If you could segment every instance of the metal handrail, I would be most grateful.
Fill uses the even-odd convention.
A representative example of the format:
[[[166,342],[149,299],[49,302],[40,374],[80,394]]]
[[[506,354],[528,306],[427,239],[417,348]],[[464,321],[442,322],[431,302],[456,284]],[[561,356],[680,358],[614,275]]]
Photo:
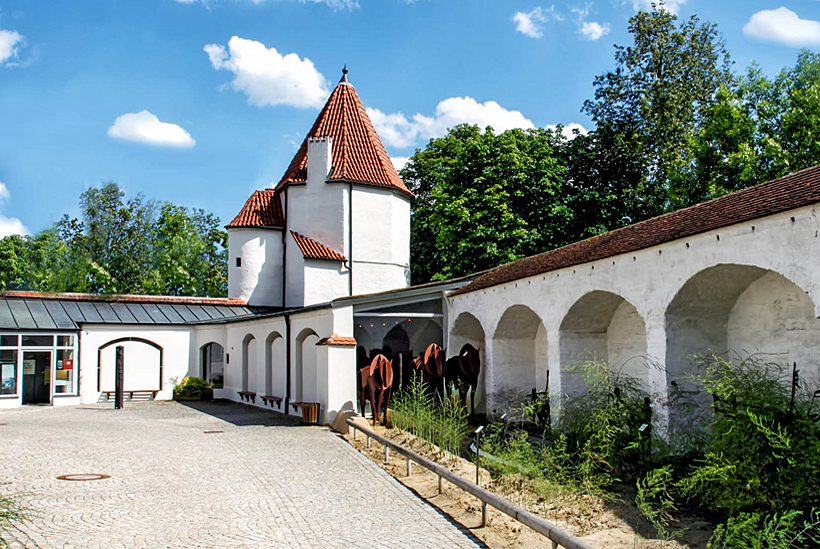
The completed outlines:
[[[553,549],[559,546],[569,549],[596,549],[595,547],[536,515],[467,480],[427,458],[416,453],[358,424],[350,418],[345,421],[354,431],[355,440],[357,431],[361,431],[367,438],[367,446],[370,447],[370,439],[374,439],[385,447],[385,459],[389,459],[389,449],[393,449],[407,459],[407,471],[409,476],[411,472],[411,463],[414,462],[426,468],[438,476],[438,490],[441,494],[441,482],[443,478],[482,501],[482,526],[486,526],[487,518],[487,504],[493,507],[551,540]]]

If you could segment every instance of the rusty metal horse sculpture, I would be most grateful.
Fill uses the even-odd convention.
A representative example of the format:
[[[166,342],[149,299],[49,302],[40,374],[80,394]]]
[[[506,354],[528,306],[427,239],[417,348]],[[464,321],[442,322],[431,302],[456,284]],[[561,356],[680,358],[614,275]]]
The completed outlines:
[[[443,386],[445,370],[445,357],[446,351],[436,344],[432,342],[421,356],[413,360],[413,367],[415,371],[420,371],[427,382],[431,392],[434,393],[439,392],[440,399],[445,397],[445,391]]]
[[[468,391],[470,395],[471,411],[471,417],[475,417],[475,397],[480,370],[480,360],[479,349],[475,348],[472,344],[466,343],[461,349],[457,357],[452,357],[457,359],[458,370],[454,372],[458,380],[457,385],[461,402],[466,406],[466,399]],[[451,359],[446,362],[450,363]]]
[[[359,384],[362,415],[364,415],[366,399],[370,400],[374,426],[378,423],[383,402],[385,413],[385,423],[387,419],[387,409],[392,391],[393,379],[392,363],[383,354],[377,354],[369,365],[359,370]]]

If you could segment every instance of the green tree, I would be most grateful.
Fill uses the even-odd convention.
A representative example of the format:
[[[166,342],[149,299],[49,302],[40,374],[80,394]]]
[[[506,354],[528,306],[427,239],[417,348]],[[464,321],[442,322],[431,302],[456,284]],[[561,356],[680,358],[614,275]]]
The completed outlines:
[[[605,142],[627,144],[642,161],[640,176],[632,171],[626,174],[636,178],[629,182],[628,193],[641,198],[641,217],[646,217],[702,201],[704,197],[700,190],[683,185],[690,180],[677,178],[676,174],[692,157],[693,141],[721,85],[730,85],[732,81],[729,55],[715,24],[701,22],[695,15],[678,25],[677,16],[664,9],[662,3],[650,12],[641,11],[630,19],[629,30],[635,43],[631,46],[615,46],[616,69],[594,78],[595,98],[584,103],[583,111],[590,115],[597,125],[597,132]]]
[[[444,137],[431,140],[425,149],[417,151],[402,172],[402,176],[416,196],[412,207],[411,242],[411,263],[414,283],[450,278],[481,270],[566,243],[566,236],[561,230],[571,213],[565,207],[561,193],[564,169],[554,150],[561,140],[548,130],[512,130],[496,135],[489,127],[483,133],[477,126],[461,125],[454,128]]]

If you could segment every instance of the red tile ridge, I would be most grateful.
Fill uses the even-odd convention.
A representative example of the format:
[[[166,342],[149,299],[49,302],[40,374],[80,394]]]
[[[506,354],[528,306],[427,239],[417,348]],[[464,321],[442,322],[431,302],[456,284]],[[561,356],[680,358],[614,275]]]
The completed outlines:
[[[272,189],[256,190],[248,199],[240,212],[225,228],[283,228],[285,224],[283,211],[278,191]]]
[[[56,292],[46,292],[15,290],[7,290],[0,293],[0,297],[16,299],[32,299],[78,301],[123,302],[146,303],[157,303],[203,305],[238,306],[248,306],[247,302],[237,298],[174,296],[138,295],[128,294],[97,294],[66,292],[62,293]]]
[[[300,250],[305,258],[327,260],[342,261],[346,261],[345,256],[333,250],[317,241],[293,231],[290,231]]]
[[[318,346],[356,346],[358,341],[353,337],[343,336],[339,336],[334,333],[330,337],[324,338],[320,340],[315,344]]]

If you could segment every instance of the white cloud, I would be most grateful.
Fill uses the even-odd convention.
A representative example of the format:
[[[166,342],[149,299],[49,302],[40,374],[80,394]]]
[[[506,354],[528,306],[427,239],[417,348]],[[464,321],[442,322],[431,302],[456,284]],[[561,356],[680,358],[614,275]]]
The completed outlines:
[[[189,148],[194,146],[196,142],[189,133],[176,124],[162,122],[154,115],[146,110],[136,113],[127,113],[119,116],[108,130],[108,135],[114,138],[158,146],[184,148]]]
[[[679,13],[680,7],[688,1],[686,0],[667,0],[663,6],[660,4],[660,0],[632,0],[633,8],[637,11],[641,10],[650,11],[653,9],[652,4],[654,3],[658,9],[664,9],[675,14]]]
[[[6,64],[11,67],[10,59],[17,57],[19,47],[25,43],[23,36],[14,31],[0,29],[0,66]]]
[[[492,100],[481,104],[471,97],[455,97],[440,101],[433,116],[415,114],[409,121],[402,113],[386,114],[374,108],[368,108],[367,112],[377,131],[384,142],[396,148],[406,148],[416,145],[419,139],[424,140],[445,135],[449,128],[464,123],[477,125],[483,129],[487,126],[492,126],[495,131],[501,132],[514,128],[530,129],[536,126],[519,111],[505,109]]]
[[[811,20],[800,19],[798,15],[785,7],[781,7],[774,10],[763,10],[753,14],[743,29],[744,34],[751,37],[766,41],[778,43],[793,47],[816,46],[820,45],[820,22]]]
[[[610,32],[610,27],[609,23],[601,24],[594,22],[581,21],[579,24],[579,31],[587,40],[594,41],[599,39]]]
[[[204,47],[215,70],[226,69],[235,74],[235,78],[230,82],[231,87],[246,94],[251,105],[261,107],[265,106],[286,105],[302,108],[319,108],[323,105],[329,94],[326,80],[309,59],[300,59],[297,54],[291,53],[283,56],[274,48],[268,48],[262,43],[233,36],[228,43],[228,49],[221,45],[209,44]]]
[[[585,127],[578,123],[572,123],[561,126],[561,133],[565,138],[569,140],[574,139],[577,135],[573,131],[577,129],[580,135],[585,135],[590,132]],[[547,125],[546,128],[552,130],[554,132],[558,130],[558,125]]]
[[[518,12],[513,16],[513,20],[516,24],[516,30],[532,38],[539,38],[543,36],[543,24],[551,19],[559,20],[563,20],[563,16],[556,11],[554,5],[546,9],[538,7],[529,12]]]
[[[9,218],[0,214],[0,239],[13,234],[26,235],[30,234],[30,232],[18,218]]]
[[[397,172],[401,171],[407,163],[409,161],[409,157],[405,157],[391,156],[390,159],[394,167]]]
[[[353,9],[359,7],[358,0],[298,0],[302,3],[322,3],[327,5],[335,10],[347,8],[348,9]]]
[[[18,218],[9,218],[0,214],[0,239],[13,234],[26,235],[30,234],[30,232]],[[11,197],[8,189],[4,183],[0,182],[0,203],[4,203]]]

